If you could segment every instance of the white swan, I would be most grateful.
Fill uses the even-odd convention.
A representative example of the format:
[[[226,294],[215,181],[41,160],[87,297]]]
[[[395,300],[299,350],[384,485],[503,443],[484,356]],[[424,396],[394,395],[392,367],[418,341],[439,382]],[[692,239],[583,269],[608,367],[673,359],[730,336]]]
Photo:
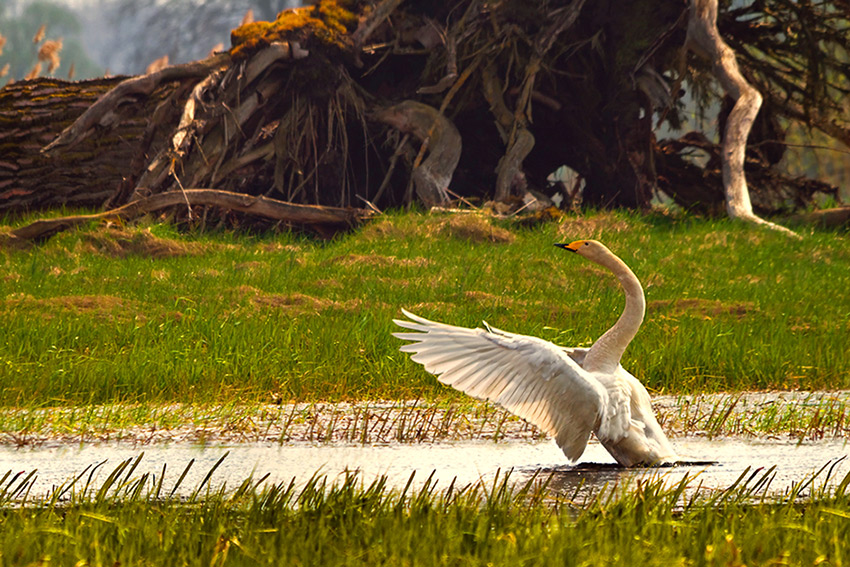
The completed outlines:
[[[625,294],[625,308],[617,322],[588,349],[560,347],[539,338],[510,333],[487,326],[487,330],[463,328],[430,321],[402,310],[410,320],[393,320],[398,326],[415,331],[394,333],[395,337],[412,342],[401,347],[400,351],[413,353],[412,360],[421,364],[441,382],[474,397],[491,401],[531,423],[553,437],[568,459],[574,463],[584,453],[591,431],[621,466],[654,465],[676,462],[677,455],[655,418],[648,393],[644,386],[620,365],[620,359],[641,325],[645,310],[645,299],[640,282],[628,266],[601,243],[593,240],[580,240],[567,244],[555,244],[561,248],[574,252],[612,271],[620,281]]]

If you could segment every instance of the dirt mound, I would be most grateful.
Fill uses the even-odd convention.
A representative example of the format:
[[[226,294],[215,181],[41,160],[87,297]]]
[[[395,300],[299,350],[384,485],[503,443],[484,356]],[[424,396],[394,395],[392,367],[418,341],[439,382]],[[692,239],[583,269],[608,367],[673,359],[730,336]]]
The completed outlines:
[[[566,217],[558,229],[558,234],[566,242],[582,239],[603,239],[605,234],[625,232],[630,229],[630,224],[624,219],[613,213],[602,213],[592,216],[588,216]]]
[[[442,232],[454,238],[477,243],[513,243],[516,237],[509,230],[493,225],[490,218],[477,214],[455,214],[438,226]]]
[[[398,266],[407,267],[423,267],[428,265],[432,262],[425,257],[409,258],[398,258],[394,256],[388,256],[373,254],[368,255],[350,254],[335,257],[325,262],[324,265],[341,265],[345,266],[360,265],[380,267]]]
[[[741,318],[757,309],[752,302],[724,302],[720,300],[711,300],[699,298],[686,298],[673,300],[656,300],[648,302],[647,309],[649,313],[658,313],[669,316],[691,315],[705,317],[715,317],[721,315],[731,315]]]
[[[120,258],[132,255],[154,258],[165,258],[200,254],[208,250],[209,246],[199,243],[185,242],[159,237],[151,233],[149,229],[136,230],[114,227],[109,227],[95,232],[84,233],[80,235],[82,251],[100,253],[108,256]]]
[[[44,317],[51,317],[53,313],[64,312],[79,315],[87,314],[103,319],[131,319],[139,312],[133,301],[110,295],[81,295],[65,296],[37,299],[28,294],[13,294],[0,302],[0,310],[4,312],[23,310],[37,312]]]
[[[362,305],[362,300],[356,299],[341,301],[319,298],[298,292],[283,294],[265,293],[250,286],[241,286],[235,290],[244,297],[250,297],[250,302],[258,309],[278,309],[296,314],[317,313],[330,309],[335,309],[347,311],[353,311],[359,309]]]

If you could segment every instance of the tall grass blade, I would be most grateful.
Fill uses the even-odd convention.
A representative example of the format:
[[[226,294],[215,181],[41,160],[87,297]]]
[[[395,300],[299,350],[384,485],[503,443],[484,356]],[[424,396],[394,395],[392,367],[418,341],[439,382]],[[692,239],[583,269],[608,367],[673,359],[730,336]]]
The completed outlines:
[[[173,487],[169,496],[169,500],[173,499],[175,494],[181,485],[189,471],[192,467],[195,461],[194,458],[190,460]]]
[[[229,455],[230,451],[224,453],[210,469],[205,476],[202,481],[198,486],[193,492],[191,499],[193,501],[197,499],[203,489],[208,483],[210,479],[214,473]]]

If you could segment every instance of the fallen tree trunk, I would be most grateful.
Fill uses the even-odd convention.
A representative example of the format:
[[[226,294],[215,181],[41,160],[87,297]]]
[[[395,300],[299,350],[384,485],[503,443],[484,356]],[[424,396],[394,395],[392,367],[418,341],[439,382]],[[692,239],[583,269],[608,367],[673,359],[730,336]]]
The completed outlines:
[[[0,89],[0,212],[22,212],[64,207],[100,207],[112,196],[134,162],[142,168],[139,141],[146,136],[154,109],[175,94],[175,85],[164,86],[133,105],[122,108],[121,119],[108,131],[100,131],[72,149],[51,155],[40,153],[43,147],[54,140],[62,129],[70,126],[99,98],[121,83],[125,78],[116,77],[72,83],[55,79],[41,79],[17,82]]]
[[[73,216],[40,220],[9,232],[12,239],[29,241],[45,239],[57,233],[92,221],[101,220],[120,219],[128,221],[149,213],[172,207],[188,207],[191,217],[191,207],[203,205],[238,211],[277,221],[299,225],[319,225],[326,228],[355,226],[375,214],[370,210],[350,208],[346,209],[289,203],[260,196],[256,197],[211,189],[189,189],[181,191],[174,191],[153,195],[114,209],[94,214]]]

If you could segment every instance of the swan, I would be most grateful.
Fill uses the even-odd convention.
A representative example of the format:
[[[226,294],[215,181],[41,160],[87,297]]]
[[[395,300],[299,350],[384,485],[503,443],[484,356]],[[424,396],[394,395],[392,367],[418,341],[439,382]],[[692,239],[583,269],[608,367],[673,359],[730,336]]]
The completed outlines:
[[[578,240],[567,244],[556,244],[608,269],[618,278],[625,295],[625,307],[617,322],[588,349],[561,347],[539,338],[506,332],[492,327],[470,329],[431,321],[401,309],[407,320],[393,319],[396,324],[413,332],[395,332],[394,337],[410,342],[399,348],[442,382],[475,398],[493,402],[539,428],[554,439],[569,461],[574,463],[581,457],[592,433],[622,467],[651,466],[675,463],[678,457],[655,417],[647,389],[620,365],[620,359],[642,323],[645,312],[645,299],[641,283],[628,266],[599,241]]]

